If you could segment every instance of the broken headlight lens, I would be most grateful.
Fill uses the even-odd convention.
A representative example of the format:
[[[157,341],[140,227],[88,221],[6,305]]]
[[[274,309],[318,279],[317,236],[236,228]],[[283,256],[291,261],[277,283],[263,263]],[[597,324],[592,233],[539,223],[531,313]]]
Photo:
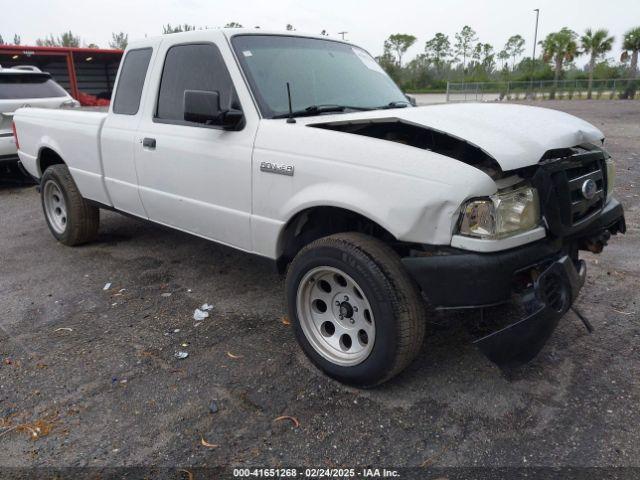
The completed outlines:
[[[498,239],[527,231],[537,227],[540,221],[540,211],[537,190],[528,186],[513,189],[500,191],[491,197],[481,199],[471,200],[462,206],[459,227],[459,234],[474,237],[488,239]]]
[[[612,159],[608,158],[605,163],[606,163],[607,188],[607,193],[606,202],[610,199],[612,195],[615,182],[616,172],[615,165]]]

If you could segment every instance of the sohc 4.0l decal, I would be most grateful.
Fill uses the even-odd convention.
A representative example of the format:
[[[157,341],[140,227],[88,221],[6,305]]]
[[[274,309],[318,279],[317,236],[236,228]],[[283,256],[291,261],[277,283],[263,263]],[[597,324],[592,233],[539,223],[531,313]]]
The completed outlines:
[[[260,167],[260,171],[271,173],[279,174],[289,176],[294,176],[294,166],[292,165],[279,164],[268,162],[261,162]]]

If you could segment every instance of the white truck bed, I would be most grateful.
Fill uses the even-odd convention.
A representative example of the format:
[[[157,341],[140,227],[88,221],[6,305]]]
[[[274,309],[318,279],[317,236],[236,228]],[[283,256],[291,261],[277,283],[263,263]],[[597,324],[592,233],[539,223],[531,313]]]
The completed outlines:
[[[57,109],[26,108],[19,111],[23,124],[30,127],[21,129],[20,140],[21,161],[29,171],[42,174],[37,163],[39,152],[43,145],[53,146],[68,162],[69,168],[81,192],[86,193],[90,199],[103,202],[108,198],[103,181],[103,167],[100,144],[100,132],[107,116],[107,112],[101,112],[73,109]]]

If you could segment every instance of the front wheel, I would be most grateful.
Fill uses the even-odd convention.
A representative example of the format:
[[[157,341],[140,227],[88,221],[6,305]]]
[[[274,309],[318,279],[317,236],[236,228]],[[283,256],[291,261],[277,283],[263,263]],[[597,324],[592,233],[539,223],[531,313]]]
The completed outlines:
[[[71,246],[79,245],[93,240],[97,235],[99,224],[99,209],[86,201],[81,195],[66,165],[56,164],[46,169],[41,180],[41,195],[42,205],[48,227],[55,238],[63,244]]]
[[[288,308],[298,342],[313,363],[333,378],[343,382],[365,387],[373,386],[388,380],[402,371],[417,356],[423,341],[426,323],[424,303],[417,288],[403,267],[399,257],[389,246],[374,238],[358,233],[342,233],[322,238],[303,248],[294,259],[287,274],[286,287]]]

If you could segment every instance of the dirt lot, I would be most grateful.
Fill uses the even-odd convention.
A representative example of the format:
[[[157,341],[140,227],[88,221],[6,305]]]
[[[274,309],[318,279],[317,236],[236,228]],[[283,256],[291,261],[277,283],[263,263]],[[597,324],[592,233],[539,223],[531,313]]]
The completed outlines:
[[[417,361],[400,377],[376,390],[360,391],[337,384],[314,369],[297,348],[290,326],[284,323],[283,281],[265,262],[197,238],[112,213],[103,212],[99,242],[79,248],[59,246],[47,230],[35,188],[0,187],[0,420],[0,466],[215,465],[297,465],[464,466],[492,465],[513,466],[640,466],[640,288],[640,197],[640,102],[568,101],[543,105],[564,110],[593,122],[608,135],[607,146],[619,165],[616,192],[626,209],[628,234],[615,238],[601,256],[586,256],[590,274],[577,305],[597,328],[590,336],[572,313],[567,315],[540,356],[525,368],[502,373],[470,345],[458,318],[432,331]],[[213,305],[210,317],[198,324],[192,317],[195,308],[207,302]],[[273,421],[284,414],[298,419],[299,427],[289,420]],[[174,358],[177,351],[189,352],[186,360]],[[219,447],[206,447],[202,440]]]

